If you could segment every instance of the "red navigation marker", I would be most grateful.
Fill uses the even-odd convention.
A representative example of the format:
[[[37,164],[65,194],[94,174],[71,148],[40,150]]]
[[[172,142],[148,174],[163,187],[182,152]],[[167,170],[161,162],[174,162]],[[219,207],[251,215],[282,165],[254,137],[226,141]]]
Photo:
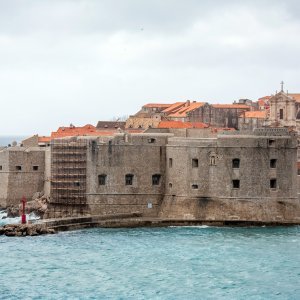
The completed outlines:
[[[21,202],[22,202],[22,211],[21,222],[22,224],[26,224],[27,223],[26,218],[25,209],[26,199],[23,195]]]

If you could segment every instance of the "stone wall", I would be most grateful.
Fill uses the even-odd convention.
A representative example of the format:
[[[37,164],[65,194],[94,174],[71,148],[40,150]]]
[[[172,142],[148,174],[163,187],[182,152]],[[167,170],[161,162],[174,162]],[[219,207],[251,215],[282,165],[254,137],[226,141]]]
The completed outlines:
[[[72,138],[72,141],[86,138],[86,204],[89,208],[83,212],[95,215],[105,215],[131,213],[141,213],[147,217],[160,217],[164,219],[238,220],[253,221],[286,221],[299,219],[300,205],[297,192],[298,181],[297,176],[297,137],[284,129],[260,129],[248,135],[234,134],[219,135],[213,138],[185,137],[176,137],[169,133],[117,134],[112,138],[104,139],[96,137]],[[66,199],[60,206],[55,216],[82,214],[78,207]]]
[[[92,214],[104,214],[136,212],[141,212],[146,216],[154,216],[156,215],[164,194],[164,187],[166,152],[167,135],[159,134],[145,134],[133,135],[127,136],[122,133],[107,143],[101,143],[97,140],[90,142],[90,147],[88,152],[87,177],[87,197],[90,210]],[[126,175],[133,174],[132,184],[126,185]],[[158,183],[153,185],[152,178],[153,175],[157,175]],[[105,177],[105,182],[99,183],[99,176]]]
[[[1,206],[5,207],[19,204],[22,197],[25,196],[30,201],[34,193],[44,191],[45,150],[37,148],[11,147],[5,149],[0,152],[0,164],[3,168],[0,172],[0,196]]]
[[[295,214],[294,204],[298,207],[297,214],[299,215],[299,204],[297,197],[296,139],[291,136],[274,137],[258,136],[231,136],[218,136],[218,139],[209,139],[203,140],[171,138],[167,146],[167,160],[169,164],[166,170],[166,194],[161,207],[160,216],[166,218],[201,218],[218,219],[229,218],[250,219],[271,216],[292,217],[292,213],[283,214],[283,208]],[[233,167],[233,159],[239,159],[239,167]],[[276,160],[275,166],[270,167],[271,160]],[[275,186],[271,187],[271,182],[276,179]],[[197,166],[193,164],[193,160],[197,160]]]

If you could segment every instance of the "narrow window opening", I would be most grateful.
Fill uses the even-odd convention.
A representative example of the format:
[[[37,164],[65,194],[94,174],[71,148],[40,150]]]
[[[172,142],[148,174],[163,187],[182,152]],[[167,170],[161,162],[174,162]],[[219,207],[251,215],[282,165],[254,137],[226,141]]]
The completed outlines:
[[[74,182],[74,186],[79,187],[80,186],[80,182],[76,181]]]
[[[125,185],[132,185],[133,183],[133,179],[134,175],[132,174],[126,174],[125,177]]]
[[[159,174],[155,174],[153,175],[152,176],[152,185],[159,185],[160,183],[161,175]]]
[[[276,168],[277,160],[278,159],[271,159],[270,162],[270,168]]]
[[[270,188],[272,189],[276,189],[277,187],[277,180],[275,179],[270,179]]]
[[[239,189],[240,187],[240,180],[232,180],[232,187],[235,189]]]
[[[273,139],[269,139],[268,143],[270,147],[271,146],[274,146],[275,144],[275,140]]]
[[[105,174],[100,174],[102,175],[98,175],[98,184],[101,185],[106,185],[106,181],[107,175]]]
[[[39,166],[33,166],[33,170],[36,171],[40,170],[39,169]]]
[[[283,109],[280,109],[280,113],[279,111],[280,115],[280,118],[282,121],[283,117]]]
[[[19,166],[19,165],[15,167],[17,171],[21,171],[22,170],[22,166]]]
[[[211,157],[210,155],[210,164],[211,166],[215,166],[216,164],[216,156],[212,155]]]
[[[2,165],[0,165],[0,172],[2,169]]]
[[[240,167],[240,159],[236,159],[238,158],[232,160],[232,168],[237,169]]]
[[[192,184],[192,189],[198,189],[198,185],[196,184]]]
[[[198,159],[192,159],[192,167],[194,168],[198,168]]]
[[[169,188],[172,188],[172,183],[169,183]]]
[[[154,138],[149,138],[148,141],[148,143],[155,143],[156,139]]]
[[[172,168],[173,164],[173,159],[171,158],[169,158],[169,168]]]

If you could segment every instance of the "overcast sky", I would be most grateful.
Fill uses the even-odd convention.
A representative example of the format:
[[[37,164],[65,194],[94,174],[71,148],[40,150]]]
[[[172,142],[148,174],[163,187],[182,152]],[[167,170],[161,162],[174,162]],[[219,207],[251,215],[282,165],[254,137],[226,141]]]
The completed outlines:
[[[73,124],[79,126],[89,123],[94,124],[99,120],[109,120],[116,116],[134,114],[144,103],[155,102],[168,103],[187,99],[215,103],[229,103],[240,98],[256,99],[280,89],[280,81],[285,80],[285,88],[292,92],[300,92],[300,1],[253,0],[249,1],[204,0],[31,0],[0,0],[0,98],[1,104],[0,135],[21,134],[29,135],[37,133],[47,135],[59,126]]]

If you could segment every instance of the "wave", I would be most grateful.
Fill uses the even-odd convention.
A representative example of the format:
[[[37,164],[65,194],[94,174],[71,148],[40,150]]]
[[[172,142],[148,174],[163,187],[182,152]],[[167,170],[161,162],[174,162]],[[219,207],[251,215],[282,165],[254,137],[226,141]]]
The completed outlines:
[[[5,211],[0,211],[0,226],[3,226],[9,224],[16,224],[21,223],[21,217],[8,218],[7,216],[7,212]],[[26,217],[27,221],[35,221],[40,219],[40,217],[36,215],[36,214],[32,212],[33,213],[27,214],[26,213]]]

